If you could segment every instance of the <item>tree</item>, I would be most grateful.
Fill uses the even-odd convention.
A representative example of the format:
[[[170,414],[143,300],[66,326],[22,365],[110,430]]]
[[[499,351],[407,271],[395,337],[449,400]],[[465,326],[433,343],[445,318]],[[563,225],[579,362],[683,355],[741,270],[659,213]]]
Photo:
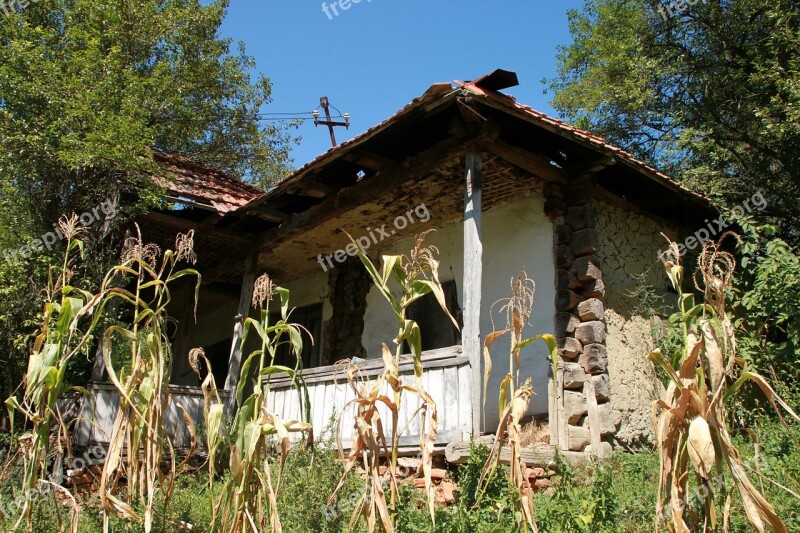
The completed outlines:
[[[201,4],[198,0],[37,0],[33,2],[4,2],[0,10],[0,252],[14,249],[51,230],[61,215],[91,211],[112,195],[132,193],[135,210],[161,202],[161,192],[147,176],[159,170],[153,161],[153,150],[179,153],[265,187],[287,170],[290,139],[288,130],[258,121],[261,108],[270,101],[271,87],[268,77],[251,75],[256,65],[240,43],[237,49],[218,35],[229,0]],[[16,304],[0,312],[0,347],[3,361],[19,347],[26,332],[23,317],[32,316],[50,250],[46,250],[13,266],[0,259],[0,292],[5,302]],[[100,273],[106,269],[101,260],[110,247],[96,246],[85,267]],[[97,232],[87,235],[87,247],[97,240]]]
[[[680,178],[698,190],[727,202],[736,202],[761,190],[770,204],[765,213],[777,217],[784,234],[797,241],[800,206],[796,201],[800,188],[800,2],[791,0],[684,0],[662,4],[654,0],[587,0],[583,10],[568,12],[572,44],[559,48],[557,77],[548,83],[555,96],[552,104],[570,120],[605,137]]]

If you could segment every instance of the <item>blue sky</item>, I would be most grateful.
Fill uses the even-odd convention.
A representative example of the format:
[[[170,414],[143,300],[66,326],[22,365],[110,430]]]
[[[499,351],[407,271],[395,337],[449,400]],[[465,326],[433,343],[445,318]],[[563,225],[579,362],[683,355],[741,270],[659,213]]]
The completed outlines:
[[[554,113],[548,102],[553,96],[543,92],[542,78],[552,76],[555,70],[556,46],[570,42],[567,27],[567,9],[581,7],[581,0],[362,0],[345,11],[337,6],[338,16],[329,8],[330,18],[322,8],[322,0],[231,0],[229,12],[222,29],[223,36],[245,42],[248,52],[255,57],[258,70],[268,75],[274,84],[273,103],[263,109],[265,113],[308,112],[317,107],[321,96],[328,96],[335,107],[352,115],[350,130],[336,128],[339,142],[353,137],[388,117],[437,82],[472,79],[497,68],[517,71],[521,85],[508,91],[520,101],[546,113]],[[316,128],[310,120],[297,130],[303,141],[293,150],[294,166],[300,166],[330,148],[330,141],[326,128]]]

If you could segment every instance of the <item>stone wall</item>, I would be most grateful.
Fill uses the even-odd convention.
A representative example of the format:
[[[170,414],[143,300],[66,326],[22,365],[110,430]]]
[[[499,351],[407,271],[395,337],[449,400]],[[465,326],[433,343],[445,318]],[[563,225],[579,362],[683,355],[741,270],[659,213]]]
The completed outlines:
[[[605,291],[605,320],[607,333],[608,373],[610,380],[612,414],[619,426],[614,438],[617,445],[627,448],[653,444],[653,424],[650,404],[661,395],[662,387],[647,356],[653,348],[653,319],[647,317],[646,304],[640,296],[632,294],[643,285],[650,285],[657,296],[666,296],[666,304],[675,300],[667,291],[668,281],[658,257],[659,250],[665,248],[667,242],[660,233],[672,234],[672,229],[643,214],[595,199],[592,203],[599,240],[599,250],[596,254],[602,266]]]
[[[553,219],[556,275],[556,334],[559,345],[558,360],[550,395],[551,402],[550,415],[551,442],[564,450],[588,452],[601,457],[609,455],[612,449],[610,438],[617,430],[610,403],[610,379],[607,371],[609,356],[606,344],[605,303],[606,291],[601,261],[596,254],[600,251],[601,243],[594,206],[591,200],[591,186],[586,180],[575,180],[567,186],[549,186],[545,189],[546,213]]]

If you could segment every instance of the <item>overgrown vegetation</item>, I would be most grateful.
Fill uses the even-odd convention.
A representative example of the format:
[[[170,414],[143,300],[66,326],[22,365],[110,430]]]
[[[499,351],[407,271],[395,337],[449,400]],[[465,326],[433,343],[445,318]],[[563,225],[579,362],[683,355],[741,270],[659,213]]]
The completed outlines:
[[[733,280],[736,262],[730,253],[720,250],[718,244],[708,242],[702,251],[694,281],[698,291],[703,293],[703,303],[695,304],[695,294],[684,292],[684,272],[676,244],[671,245],[670,258],[665,264],[667,273],[679,296],[679,308],[676,321],[682,332],[681,348],[672,353],[653,352],[649,357],[662,371],[667,381],[667,390],[663,400],[657,401],[656,444],[661,458],[657,523],[661,519],[671,522],[673,531],[715,531],[720,521],[723,529],[728,527],[732,495],[722,490],[725,476],[730,476],[743,504],[749,521],[760,532],[768,526],[775,531],[789,531],[772,506],[750,479],[732,438],[729,413],[736,395],[744,383],[751,382],[757,385],[780,416],[779,405],[796,419],[800,419],[761,375],[750,371],[745,361],[738,357],[733,322],[727,311],[727,291]],[[700,502],[695,508],[689,505],[692,490],[698,493]]]

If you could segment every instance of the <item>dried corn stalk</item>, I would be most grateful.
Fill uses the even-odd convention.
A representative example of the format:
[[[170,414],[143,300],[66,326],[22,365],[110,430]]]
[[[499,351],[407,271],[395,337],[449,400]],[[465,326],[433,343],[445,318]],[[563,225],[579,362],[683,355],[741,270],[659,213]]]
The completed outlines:
[[[718,244],[708,243],[701,254],[694,285],[704,294],[704,303],[696,305],[694,294],[683,292],[684,271],[680,263],[676,244],[671,243],[671,260],[666,263],[667,274],[679,295],[679,310],[675,318],[683,329],[684,349],[669,359],[658,350],[650,354],[650,358],[669,380],[664,399],[653,404],[657,446],[660,456],[660,479],[656,530],[661,524],[663,515],[668,511],[670,519],[665,523],[671,531],[679,532],[716,530],[720,521],[711,479],[714,472],[719,476],[729,474],[742,499],[748,519],[756,530],[762,532],[768,527],[774,531],[785,532],[787,528],[766,499],[747,477],[740,455],[733,443],[728,426],[728,408],[737,392],[746,381],[751,380],[759,386],[777,411],[779,405],[795,418],[800,420],[791,408],[779,397],[762,376],[749,372],[745,362],[736,356],[736,340],[732,323],[726,312],[725,291],[730,285],[736,263],[732,255],[719,249]],[[688,504],[691,498],[689,481],[693,471],[703,507],[699,513]],[[729,496],[723,514],[722,527],[726,529],[730,506]]]
[[[492,365],[491,347],[498,339],[506,335],[510,335],[509,371],[500,384],[498,408],[501,414],[494,444],[480,477],[475,507],[479,505],[485,490],[499,465],[500,455],[506,435],[511,454],[509,474],[509,482],[518,490],[520,511],[524,520],[522,526],[525,531],[529,528],[537,533],[538,528],[533,515],[533,490],[525,474],[527,466],[521,458],[521,430],[522,420],[527,413],[531,398],[534,393],[529,376],[523,385],[519,384],[523,349],[540,339],[546,344],[550,358],[550,362],[554,369],[557,364],[557,343],[555,337],[549,334],[542,334],[524,339],[524,329],[528,325],[532,313],[535,293],[535,284],[522,269],[519,274],[511,280],[511,297],[496,302],[494,306],[501,305],[501,313],[505,315],[506,329],[489,333],[484,342],[484,411]]]
[[[164,435],[163,418],[169,402],[168,386],[171,373],[171,346],[166,329],[168,318],[166,310],[170,300],[170,285],[183,277],[195,277],[195,304],[200,286],[200,273],[190,268],[175,270],[178,262],[196,260],[191,246],[192,234],[177,236],[176,251],[167,250],[159,262],[160,250],[156,245],[143,243],[140,232],[137,237],[130,239],[121,264],[112,268],[102,283],[107,292],[102,305],[117,301],[131,306],[133,318],[130,328],[117,325],[107,328],[102,340],[102,354],[109,377],[119,393],[119,408],[111,433],[108,452],[101,477],[100,496],[104,512],[103,529],[109,531],[109,512],[125,518],[144,522],[145,533],[151,532],[159,485],[165,501],[171,498],[174,474],[184,465],[176,466],[171,442]],[[112,345],[116,340],[130,344],[129,372],[115,369],[111,357]],[[195,446],[195,433],[191,419],[182,407],[177,406],[182,410]],[[166,471],[161,467],[166,446],[169,450],[170,467]],[[132,285],[132,289],[113,285],[120,278]],[[132,508],[136,500],[144,510],[143,518]],[[118,491],[124,480],[127,490]]]
[[[272,531],[281,533],[282,527],[277,503],[285,462],[291,445],[290,434],[301,432],[311,433],[310,404],[307,389],[301,375],[303,342],[301,325],[290,323],[289,290],[275,286],[266,274],[256,281],[252,305],[260,311],[259,321],[248,317],[244,323],[243,345],[253,330],[261,340],[260,349],[251,353],[242,366],[236,397],[238,409],[229,432],[225,437],[230,447],[230,479],[226,482],[221,496],[214,509],[212,530],[231,533]],[[282,374],[288,375],[298,392],[304,417],[303,421],[284,421],[271,410],[267,404],[269,377]],[[209,454],[221,444],[220,432],[225,431],[224,412],[213,379],[207,378],[203,385],[209,434]],[[296,362],[295,369],[275,364],[278,346],[288,342]],[[269,303],[276,295],[280,301],[280,319],[274,324],[270,324]],[[273,478],[269,446],[274,441],[278,446],[277,480]]]
[[[398,334],[394,340],[396,348],[394,355],[384,343],[383,350],[384,373],[371,383],[360,383],[357,377],[357,368],[349,367],[348,380],[356,393],[356,398],[347,404],[337,423],[337,440],[343,457],[340,429],[343,417],[352,406],[357,407],[354,422],[355,436],[345,463],[345,472],[329,503],[334,502],[348,475],[360,460],[369,475],[361,505],[356,506],[351,521],[354,528],[363,514],[371,533],[379,525],[384,532],[394,531],[396,527],[398,492],[396,477],[400,436],[417,415],[420,420],[420,454],[429,512],[435,527],[435,492],[431,476],[433,449],[438,429],[438,416],[435,402],[422,386],[422,333],[415,322],[406,318],[408,306],[424,296],[433,294],[442,309],[458,328],[457,323],[448,310],[438,274],[437,248],[424,245],[428,232],[417,236],[414,247],[407,256],[383,256],[380,270],[359,248],[359,256],[376,287],[389,303],[397,318]],[[410,345],[416,384],[410,385],[402,381],[399,372],[404,342]],[[422,404],[403,426],[398,418],[405,392],[417,397]],[[390,499],[387,504],[379,469],[381,457],[389,459]],[[390,441],[387,437],[378,407],[384,405],[392,417]],[[390,398],[381,393],[383,384],[389,384],[394,396]],[[400,291],[396,297],[392,284]]]

